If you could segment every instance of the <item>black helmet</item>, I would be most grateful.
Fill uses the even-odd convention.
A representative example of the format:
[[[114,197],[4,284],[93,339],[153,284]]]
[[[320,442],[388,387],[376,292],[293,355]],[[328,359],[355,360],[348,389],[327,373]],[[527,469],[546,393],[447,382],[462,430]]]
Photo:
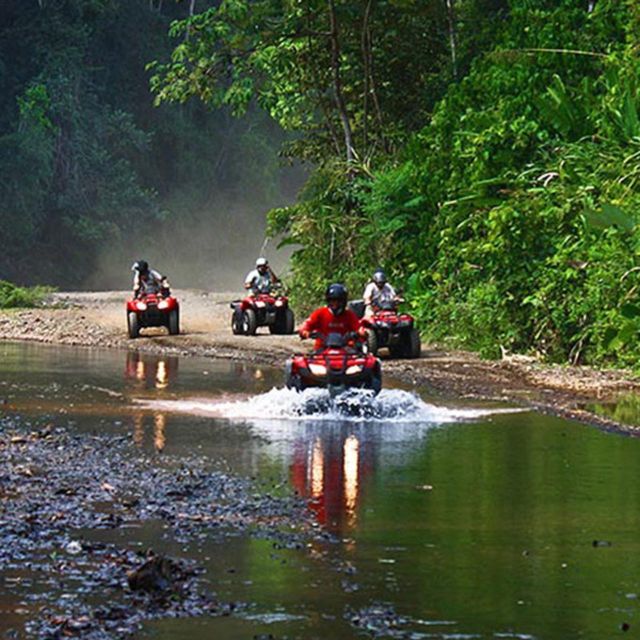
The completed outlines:
[[[139,260],[134,263],[132,270],[137,271],[141,274],[146,274],[149,270],[149,266],[147,261],[143,260]]]
[[[387,281],[386,275],[382,269],[378,269],[374,272],[373,277],[373,281],[375,284],[379,286],[383,286]]]
[[[327,305],[334,315],[339,315],[344,312],[347,302],[348,293],[346,287],[340,283],[333,283],[327,287],[325,298],[327,302]],[[332,301],[337,301],[338,305],[334,306],[330,305]]]

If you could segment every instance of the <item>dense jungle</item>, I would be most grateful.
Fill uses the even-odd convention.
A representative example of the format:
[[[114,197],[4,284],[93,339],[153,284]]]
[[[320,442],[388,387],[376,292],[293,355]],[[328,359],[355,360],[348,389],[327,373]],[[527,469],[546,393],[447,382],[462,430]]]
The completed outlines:
[[[381,265],[404,291],[421,322],[425,337],[493,357],[513,350],[560,362],[634,366],[640,322],[637,214],[640,126],[638,88],[640,11],[634,2],[606,0],[306,0],[240,0],[172,2],[159,0],[43,0],[25,3],[12,0],[0,8],[0,163],[1,276],[26,284],[108,286],[110,268],[142,243],[167,258],[167,271],[185,258],[179,247],[186,244],[195,274],[214,273],[232,260],[215,243],[243,253],[246,230],[267,213],[267,233],[293,249],[288,285],[299,308],[314,305],[329,280],[342,279],[357,292],[375,267]],[[260,247],[260,237],[252,243],[245,264]]]
[[[597,640],[638,635],[640,605],[640,486],[635,481],[640,442],[640,263],[640,4],[635,0],[1,0],[0,16],[0,638],[205,640],[209,639],[508,638]],[[386,277],[401,295],[383,288]]]

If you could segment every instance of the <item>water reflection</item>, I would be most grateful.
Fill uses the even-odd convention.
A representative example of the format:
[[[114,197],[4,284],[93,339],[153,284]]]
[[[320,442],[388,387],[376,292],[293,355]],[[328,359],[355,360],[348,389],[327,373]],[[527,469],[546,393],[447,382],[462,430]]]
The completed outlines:
[[[177,356],[161,356],[150,354],[141,353],[137,351],[127,352],[125,366],[125,378],[138,386],[146,388],[155,388],[159,390],[163,390],[176,380],[178,374],[179,360]]]
[[[151,415],[143,413],[137,413],[133,419],[133,438],[135,445],[142,448],[145,444],[145,435],[147,432],[151,434],[154,448],[159,454],[165,449],[166,443],[166,429],[167,417],[165,413],[157,412]]]
[[[631,393],[621,395],[615,402],[586,404],[585,409],[605,418],[614,420],[623,424],[640,426],[640,395]]]
[[[302,434],[294,443],[290,469],[290,475],[293,486],[300,495],[308,499],[310,508],[319,523],[334,531],[354,530],[358,522],[358,508],[363,498],[364,479],[373,472],[374,464],[373,441],[364,439],[346,428],[327,430],[325,424],[325,433],[306,439]]]
[[[633,635],[638,614],[640,530],[640,440],[615,436],[546,416],[431,406],[398,391],[385,391],[376,399],[373,419],[360,414],[349,421],[338,410],[328,413],[321,397],[267,390],[280,382],[280,371],[196,359],[182,360],[177,380],[177,359],[129,353],[123,377],[123,353],[5,345],[0,362],[0,396],[37,414],[67,412],[59,421],[68,429],[121,434],[133,428],[135,445],[169,453],[155,458],[156,464],[173,464],[173,457],[197,452],[219,468],[263,481],[265,487],[286,477],[309,503],[318,521],[341,536],[345,544],[317,545],[318,554],[275,553],[271,540],[244,537],[202,540],[202,556],[222,601],[254,602],[258,612],[306,616],[305,620],[260,625],[234,616],[159,623],[153,634],[157,640],[220,637],[329,637],[339,640],[356,637],[363,628],[354,629],[345,613],[362,611],[373,603],[387,603],[408,620],[412,629],[385,629],[396,637],[599,639],[620,636],[628,620]],[[21,626],[22,608],[32,607],[6,571],[0,575],[0,631]],[[150,529],[113,531],[118,540],[155,547],[164,544],[173,555],[183,548],[155,523]],[[67,582],[47,588],[56,599]],[[636,398],[626,404],[631,414],[640,412]],[[135,399],[153,400],[142,409]],[[27,584],[23,591],[30,596],[35,588]]]

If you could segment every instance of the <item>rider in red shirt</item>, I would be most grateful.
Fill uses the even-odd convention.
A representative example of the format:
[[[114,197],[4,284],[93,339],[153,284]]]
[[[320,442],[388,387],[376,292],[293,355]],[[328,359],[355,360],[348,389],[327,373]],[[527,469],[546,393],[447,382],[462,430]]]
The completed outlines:
[[[325,298],[327,302],[327,306],[316,309],[300,327],[299,334],[302,339],[309,338],[312,332],[321,333],[322,337],[316,338],[315,349],[321,349],[324,344],[324,340],[328,334],[333,333],[344,335],[350,332],[356,332],[364,336],[359,317],[351,310],[346,308],[347,300],[347,291],[343,284],[336,283],[330,285],[326,291]]]

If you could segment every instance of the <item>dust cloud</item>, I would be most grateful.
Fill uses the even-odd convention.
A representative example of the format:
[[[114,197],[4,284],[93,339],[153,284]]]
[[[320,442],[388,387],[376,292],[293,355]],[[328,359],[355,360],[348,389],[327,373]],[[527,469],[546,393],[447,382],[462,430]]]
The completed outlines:
[[[124,290],[130,288],[132,280],[131,264],[139,259],[146,259],[151,266],[167,276],[173,287],[202,289],[209,291],[242,291],[244,279],[248,271],[253,268],[257,257],[266,256],[278,276],[285,275],[293,248],[289,247],[278,250],[278,240],[266,239],[266,211],[276,206],[284,206],[293,202],[294,197],[290,195],[282,202],[213,204],[197,211],[169,213],[166,220],[158,222],[150,229],[142,230],[119,246],[105,247],[96,258],[97,269],[86,279],[83,288],[90,290]]]

